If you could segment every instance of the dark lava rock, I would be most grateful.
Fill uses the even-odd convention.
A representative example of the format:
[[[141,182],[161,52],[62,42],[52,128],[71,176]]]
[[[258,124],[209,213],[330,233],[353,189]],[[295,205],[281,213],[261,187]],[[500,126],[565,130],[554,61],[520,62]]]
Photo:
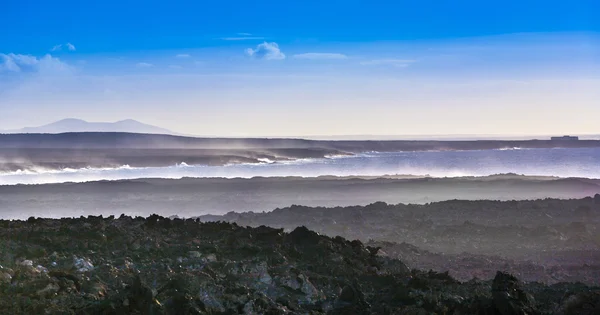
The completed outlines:
[[[329,314],[368,314],[369,304],[366,302],[364,294],[360,290],[353,286],[345,285],[341,291],[339,296],[335,302],[334,309],[329,312]]]
[[[532,297],[523,291],[520,283],[517,278],[509,274],[498,271],[493,281],[492,286],[492,294],[495,308],[498,310],[501,315],[526,315],[539,314],[534,310]]]
[[[564,314],[594,314],[598,307],[598,289],[579,284],[555,286],[523,284],[511,275],[499,272],[493,281],[458,282],[447,273],[411,270],[399,260],[381,256],[377,247],[365,246],[362,242],[323,236],[304,227],[297,228],[290,233],[265,226],[253,228],[222,222],[201,223],[193,220],[170,219],[155,215],[148,219],[123,216],[117,219],[97,217],[54,220],[50,219],[34,219],[27,221],[0,221],[0,314],[321,314],[529,314],[550,314],[560,310]],[[98,241],[98,235],[104,235],[102,243]]]
[[[365,206],[327,207],[294,206],[261,213],[249,212],[242,213],[232,212],[222,216],[207,216],[202,220],[223,220],[245,226],[258,227],[262,225],[283,228],[294,233],[285,237],[291,247],[295,247],[305,254],[320,239],[314,230],[322,236],[339,237],[335,244],[349,240],[360,240],[365,246],[382,247],[378,253],[366,248],[377,256],[386,256],[400,260],[411,268],[447,272],[454,278],[465,283],[474,277],[491,281],[498,270],[509,272],[527,283],[539,282],[549,284],[581,282],[588,285],[600,285],[600,199],[600,194],[593,196],[591,188],[599,183],[585,181],[587,187],[576,194],[564,192],[569,195],[586,194],[592,196],[581,199],[552,199],[496,201],[488,200],[452,200],[422,204],[393,204],[377,203]],[[502,180],[498,189],[515,183],[511,177]],[[361,252],[363,245],[354,241],[356,251]],[[542,180],[543,184],[560,183],[564,180],[551,181]],[[562,191],[560,186],[553,188]],[[445,184],[451,185],[452,179]]]
[[[289,241],[296,245],[314,245],[321,239],[318,233],[311,231],[307,228],[304,225],[293,230],[288,236]]]
[[[560,314],[569,315],[591,315],[600,314],[600,292],[584,292],[582,293],[574,294],[567,297],[563,302],[559,311]]]
[[[141,312],[150,314],[154,312],[155,304],[153,300],[153,293],[151,289],[146,285],[142,281],[138,274],[134,279],[133,284],[129,287],[127,289],[128,292],[127,301],[131,310],[136,310]]]

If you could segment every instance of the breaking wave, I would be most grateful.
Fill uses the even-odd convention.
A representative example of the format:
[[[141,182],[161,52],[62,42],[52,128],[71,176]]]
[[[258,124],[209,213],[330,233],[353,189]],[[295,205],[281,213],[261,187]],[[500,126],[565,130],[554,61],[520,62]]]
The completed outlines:
[[[504,148],[496,149],[500,151],[515,150],[523,150],[523,148],[517,147],[512,147],[510,148]],[[527,149],[528,148],[524,149],[527,150]]]
[[[274,161],[264,158],[257,163],[232,164],[223,166],[189,165],[184,162],[164,167],[134,167],[127,165],[112,168],[50,169],[30,169],[4,173],[0,173],[0,185],[33,184],[150,178],[165,178],[176,179],[186,177],[211,177],[234,178],[298,176],[305,177],[314,177],[326,175],[343,176],[415,175],[420,176],[442,177],[485,176],[510,173],[537,176],[600,178],[600,148],[592,149],[570,149],[494,150],[460,151],[396,152],[387,153],[371,152],[349,156],[339,156],[323,158],[313,158],[284,161]]]

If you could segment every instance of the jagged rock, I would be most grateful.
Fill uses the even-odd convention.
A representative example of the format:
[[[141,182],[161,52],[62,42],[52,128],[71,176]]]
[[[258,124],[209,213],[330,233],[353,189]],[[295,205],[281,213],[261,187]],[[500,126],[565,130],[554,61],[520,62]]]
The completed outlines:
[[[319,241],[320,237],[318,233],[311,231],[304,226],[300,226],[302,227],[298,227],[288,234],[288,238],[293,244],[300,245],[314,245]]]
[[[143,283],[139,275],[136,275],[133,280],[132,284],[126,288],[127,295],[124,301],[127,301],[127,306],[129,311],[136,311],[141,312],[147,314],[151,314],[156,312],[157,304],[153,296],[153,291],[147,285]]]
[[[202,256],[202,254],[200,252],[196,251],[192,251],[188,252],[188,257],[193,259],[197,258],[201,258]]]
[[[600,314],[600,291],[596,292],[586,292],[577,294],[573,294],[566,298],[563,302],[558,312],[559,314],[570,315],[593,315]]]
[[[9,273],[5,272],[0,272],[0,283],[10,283],[12,279],[12,277]]]
[[[509,274],[498,271],[493,281],[492,288],[492,294],[495,308],[498,310],[501,315],[528,315],[537,314],[537,313],[533,306],[532,297],[521,289],[521,285],[517,278]]]
[[[73,256],[73,265],[76,270],[81,273],[89,272],[90,271],[94,269],[94,266],[89,258],[79,258],[75,256]]]
[[[33,261],[29,260],[24,260],[19,263],[20,266],[31,267],[33,266]]]
[[[81,291],[81,282],[79,278],[69,273],[61,271],[50,271],[48,276],[58,279],[61,290],[69,292],[77,292]]]
[[[368,314],[369,305],[366,301],[363,292],[355,287],[350,285],[345,285],[342,289],[338,297],[335,302],[333,310],[328,313],[332,314]]]
[[[205,260],[208,262],[216,262],[217,260],[217,258],[216,254],[212,253],[207,255],[206,254]]]
[[[305,297],[302,302],[309,304],[313,304],[324,299],[324,295],[315,287],[305,275],[301,274],[297,276],[301,283],[300,290],[304,293]]]
[[[60,290],[60,286],[56,284],[52,283],[49,283],[46,287],[38,291],[37,290],[37,295],[41,297],[50,297],[56,294]]]
[[[82,288],[82,292],[86,294],[89,298],[94,299],[100,299],[107,295],[107,291],[106,287],[103,283],[96,281],[89,281],[91,282],[86,282],[84,286]]]
[[[258,294],[244,304],[243,310],[243,314],[248,315],[253,315],[270,314],[272,315],[285,314],[289,313],[287,309],[283,306],[279,306],[272,300],[268,297],[262,294]]]
[[[71,313],[92,314],[305,314],[517,314],[533,311],[533,300],[521,294],[526,290],[542,300],[541,305],[547,314],[559,307],[545,302],[562,296],[565,289],[541,285],[520,284],[513,276],[501,274],[493,286],[490,281],[457,282],[449,273],[411,271],[402,261],[378,254],[377,246],[365,246],[362,242],[322,236],[305,228],[298,228],[287,234],[280,230],[266,227],[252,228],[226,223],[204,223],[188,220],[166,219],[155,215],[151,220],[124,216],[120,219],[84,218],[53,220],[15,221],[8,224],[0,220],[0,245],[2,249],[0,274],[8,274],[13,278],[0,282],[0,313],[15,314]],[[593,301],[593,296],[579,295],[592,289],[583,285],[574,285],[567,288],[575,297],[562,304],[565,311],[578,312],[591,303],[578,301]],[[20,254],[19,250],[30,245],[43,246],[51,254],[20,265],[28,256]],[[96,242],[99,230],[107,236],[105,244],[93,249],[81,245]],[[124,247],[139,239],[140,248]],[[384,244],[386,251],[394,252],[395,248]],[[34,270],[46,265],[47,272]],[[76,233],[85,227],[86,233]]]

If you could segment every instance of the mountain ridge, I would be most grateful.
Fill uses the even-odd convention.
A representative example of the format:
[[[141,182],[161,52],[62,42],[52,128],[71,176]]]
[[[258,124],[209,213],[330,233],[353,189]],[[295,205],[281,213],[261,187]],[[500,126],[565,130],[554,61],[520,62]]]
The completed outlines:
[[[90,122],[82,119],[74,118],[66,118],[45,125],[34,127],[26,127],[14,130],[0,130],[0,133],[9,134],[17,134],[21,133],[26,134],[53,134],[79,132],[117,132],[140,133],[155,134],[182,135],[167,129],[147,124],[131,119],[126,119],[113,122]]]

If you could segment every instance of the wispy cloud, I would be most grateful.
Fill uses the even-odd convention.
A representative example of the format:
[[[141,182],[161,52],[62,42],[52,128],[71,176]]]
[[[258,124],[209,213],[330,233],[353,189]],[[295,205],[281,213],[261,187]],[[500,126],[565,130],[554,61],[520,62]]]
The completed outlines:
[[[373,60],[365,61],[361,62],[361,65],[379,66],[383,65],[387,66],[400,67],[407,67],[412,64],[416,62],[416,60],[404,59],[375,59]]]
[[[349,59],[346,55],[338,53],[303,53],[301,54],[295,54],[293,57],[297,59],[316,60],[336,60]]]
[[[280,60],[285,59],[285,54],[281,52],[281,51],[277,43],[273,42],[269,43],[268,42],[264,42],[260,44],[254,49],[250,48],[246,49],[246,54],[251,57],[268,60]]]
[[[254,40],[263,40],[266,38],[264,37],[260,36],[256,36],[252,35],[254,34],[241,32],[236,34],[237,36],[224,37],[220,38],[221,40],[230,41],[235,41]]]
[[[141,68],[149,68],[154,66],[155,65],[148,63],[144,62],[140,62],[136,64],[136,67]]]
[[[51,51],[61,51],[64,45],[65,48],[70,51],[75,51],[76,49],[76,47],[71,43],[67,43],[65,44],[60,44],[56,45],[51,48]]]
[[[174,56],[177,58],[187,58],[192,57],[188,54],[178,54]]]
[[[5,54],[0,54],[1,60],[2,58],[2,63],[0,63],[0,72],[19,72],[21,71],[20,67],[14,57],[10,55],[14,55],[15,54],[11,54],[7,55]]]
[[[245,36],[243,37],[227,37],[221,38],[222,40],[229,41],[235,41],[252,40],[262,40],[266,39],[264,37],[250,36]]]
[[[8,54],[0,54],[0,72],[13,72],[18,73],[23,72],[27,73],[48,72],[58,72],[72,69],[67,64],[54,57],[49,54],[39,58],[35,56],[10,53]]]

